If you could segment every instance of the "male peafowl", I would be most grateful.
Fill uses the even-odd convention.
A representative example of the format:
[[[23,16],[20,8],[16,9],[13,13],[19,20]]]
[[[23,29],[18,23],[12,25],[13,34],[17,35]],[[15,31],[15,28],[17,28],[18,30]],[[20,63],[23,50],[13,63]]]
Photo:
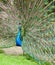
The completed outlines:
[[[22,46],[22,42],[24,33],[24,30],[22,26],[21,27],[21,23],[19,23],[18,30],[19,28],[18,33],[16,39],[16,46]],[[22,32],[22,33],[21,34],[21,32]]]
[[[17,34],[16,41],[16,46],[21,46],[22,44],[21,33],[21,27],[19,27],[18,36]]]
[[[55,0],[12,0],[14,1],[14,5],[13,3],[10,3],[11,0],[7,0],[9,1],[8,5],[7,3],[9,10],[10,8],[10,11],[12,14],[9,15],[9,14],[8,15],[11,17],[10,15],[12,15],[12,16],[15,22],[16,20],[17,22],[19,16],[19,20],[21,21],[21,30],[20,28],[16,39],[16,45],[18,46],[22,46],[22,47],[24,51],[24,52],[28,54],[32,57],[37,61],[37,60],[41,60],[48,61],[54,64],[55,65],[54,63],[55,61]],[[5,11],[8,13],[10,12],[8,11],[8,10]],[[18,12],[19,14],[20,15],[17,14]]]
[[[22,42],[24,34],[25,34],[24,31],[23,25],[22,27],[20,22],[18,28],[19,29],[18,32],[16,39],[16,46],[22,46]]]

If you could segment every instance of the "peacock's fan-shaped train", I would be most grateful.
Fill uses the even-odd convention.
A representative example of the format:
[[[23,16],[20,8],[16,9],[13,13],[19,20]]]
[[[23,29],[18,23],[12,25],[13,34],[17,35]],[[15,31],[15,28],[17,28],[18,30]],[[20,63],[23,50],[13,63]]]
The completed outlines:
[[[55,0],[14,0],[14,4],[9,5],[10,1],[7,5],[9,6],[7,7],[12,6],[9,8],[10,10],[10,12],[8,13],[12,12],[12,14],[7,14],[11,17],[14,17],[13,18],[13,21],[16,21],[16,25],[17,25],[17,23],[18,19],[21,23],[21,30],[19,30],[19,34],[18,35],[20,35],[20,39],[19,36],[17,37],[19,38],[21,42],[17,41],[20,43],[21,43],[22,49],[23,47],[24,52],[28,54],[36,60],[38,59],[39,60],[43,60],[53,62],[55,61]],[[10,15],[14,15],[15,16],[10,16]],[[19,11],[19,15],[17,14]],[[13,27],[14,29],[15,27],[16,26]],[[17,33],[18,32],[14,33],[17,34]],[[16,36],[15,34],[14,38]],[[8,46],[9,46],[9,45],[7,42]],[[12,9],[10,9],[11,7]],[[7,10],[6,12],[8,12]],[[12,18],[9,18],[11,19],[12,19]],[[12,7],[13,5],[13,8]],[[17,27],[16,28],[17,30]]]

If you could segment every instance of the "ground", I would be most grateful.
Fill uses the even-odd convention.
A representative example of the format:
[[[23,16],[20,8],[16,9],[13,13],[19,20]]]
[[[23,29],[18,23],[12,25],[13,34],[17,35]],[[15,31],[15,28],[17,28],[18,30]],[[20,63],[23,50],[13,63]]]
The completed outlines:
[[[5,53],[5,54],[14,55],[22,55],[23,53],[22,47],[16,46],[12,46],[14,47],[7,48],[3,48],[3,49]]]

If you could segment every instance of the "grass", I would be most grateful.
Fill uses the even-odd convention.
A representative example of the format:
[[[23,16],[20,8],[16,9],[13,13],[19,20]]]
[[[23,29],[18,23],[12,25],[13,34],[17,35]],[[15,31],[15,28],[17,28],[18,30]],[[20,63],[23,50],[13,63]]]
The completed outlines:
[[[4,53],[5,52],[1,49],[0,48],[0,53]]]
[[[26,59],[26,57],[22,56],[14,56],[2,54],[0,54],[0,65],[37,65],[39,64],[35,62],[30,60]]]
[[[30,59],[28,55],[24,56],[20,55],[21,56],[16,56],[12,55],[14,56],[10,55],[5,55],[4,53],[0,53],[0,65],[52,65],[51,63],[47,62],[46,62],[43,64],[43,61],[35,62],[34,59],[33,60],[30,56]],[[27,56],[27,57],[26,58],[26,56]]]

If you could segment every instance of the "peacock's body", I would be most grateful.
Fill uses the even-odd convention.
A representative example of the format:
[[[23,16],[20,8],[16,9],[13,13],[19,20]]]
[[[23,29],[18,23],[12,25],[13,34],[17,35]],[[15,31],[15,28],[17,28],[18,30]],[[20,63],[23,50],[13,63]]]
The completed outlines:
[[[14,4],[11,3],[9,2],[8,5],[11,7],[11,9],[9,8],[13,14],[10,14],[15,16],[11,16],[13,17],[17,20],[18,20],[17,15],[18,11],[19,13],[19,18],[21,22],[22,27],[21,32],[19,31],[18,33],[17,40],[20,44],[21,42],[22,47],[24,51],[25,52],[35,59],[35,60],[39,59],[37,60],[42,60],[49,61],[53,63],[55,62],[55,0],[14,0]],[[20,40],[20,36],[21,34],[22,41],[21,41],[22,42],[18,41],[18,38]],[[12,7],[14,5],[13,9]],[[11,4],[9,5],[9,4],[9,3]],[[14,15],[16,14],[16,16]]]
[[[16,38],[16,46],[22,46],[21,34],[21,33],[20,29]]]

